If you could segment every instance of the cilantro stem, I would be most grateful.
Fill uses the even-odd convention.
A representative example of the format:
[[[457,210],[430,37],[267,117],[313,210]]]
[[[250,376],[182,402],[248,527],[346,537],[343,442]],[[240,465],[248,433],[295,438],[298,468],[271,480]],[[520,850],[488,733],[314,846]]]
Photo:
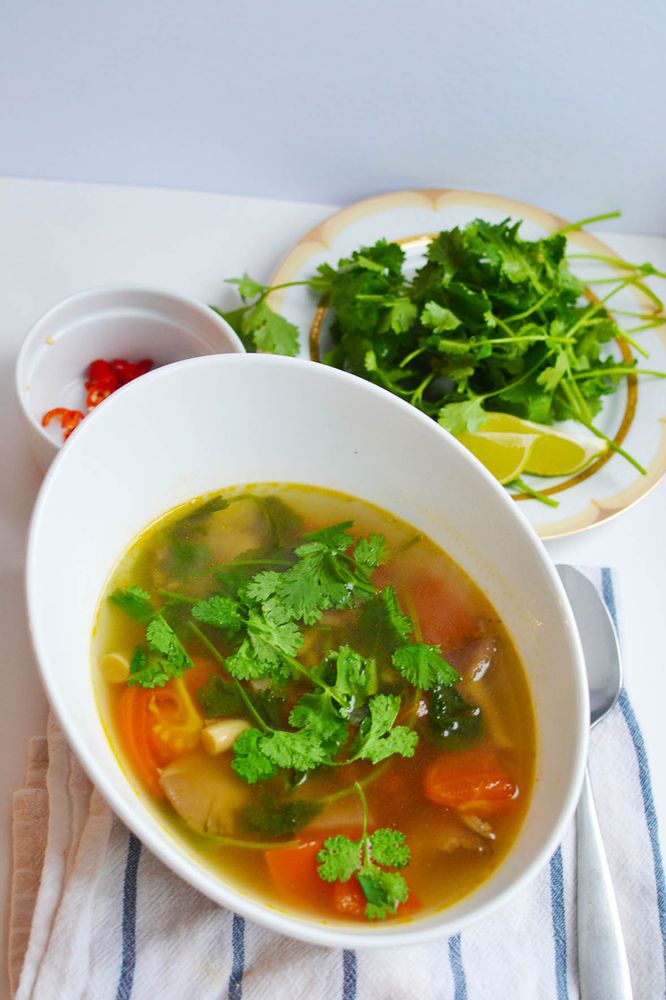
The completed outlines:
[[[360,782],[354,782],[354,787],[360,797],[363,813],[363,828],[362,832],[363,854],[365,861],[365,865],[370,865],[369,846],[367,833],[368,819],[368,806],[366,797]]]
[[[549,234],[549,239],[556,235],[562,235],[568,232],[582,229],[585,226],[601,221],[617,218],[621,216],[621,212],[618,210],[610,212],[586,218],[577,222],[570,223],[560,228]]]
[[[649,358],[649,352],[644,349],[634,338],[630,336],[628,331],[625,331],[618,328],[616,335],[616,339],[621,339],[631,346],[634,350],[644,358]]]
[[[510,485],[527,494],[533,498],[551,507],[559,507],[559,502],[534,489],[527,484],[521,477],[518,477],[509,484]]]
[[[256,559],[240,559],[217,564],[215,570],[239,567],[266,566],[283,566],[288,567],[294,564],[293,562],[285,559],[266,558]]]
[[[542,307],[545,303],[553,294],[552,290],[547,290],[531,307],[524,311],[506,318],[505,320],[506,324],[527,318]]]
[[[642,264],[637,264],[607,255],[602,255],[582,253],[567,254],[568,258],[597,260],[620,268],[637,272],[644,276],[654,276],[662,278],[666,278],[666,272],[660,271],[651,264],[647,262]]]
[[[259,714],[243,686],[237,679],[232,677],[232,681],[238,693],[251,715],[257,723],[264,733],[276,732],[273,728],[267,725]],[[215,646],[210,641],[203,632],[194,622],[189,622],[190,629],[209,652],[216,662],[226,671],[226,667],[225,660]]]
[[[619,365],[613,367],[593,369],[573,374],[572,378],[576,380],[581,380],[604,376],[608,374],[631,375],[633,374],[651,376],[659,378],[666,378],[666,373],[654,370],[636,368],[630,365]]]
[[[163,588],[158,588],[156,592],[160,595],[168,598],[178,603],[185,604],[194,604],[198,601],[196,598],[192,598],[180,593]]]
[[[421,346],[413,351],[409,354],[399,363],[398,367],[402,368],[404,367],[417,357],[429,349],[427,346]]]
[[[379,765],[374,765],[370,773],[355,783],[335,792],[316,800],[321,804],[325,806],[340,800],[355,792],[358,784],[363,788],[377,780],[386,771],[389,762],[385,761]]]
[[[221,836],[205,835],[206,839],[222,846],[238,847],[247,849],[266,850],[296,847],[300,845],[301,841],[294,839],[287,841],[257,841]]]
[[[629,454],[629,453],[591,423],[585,420],[576,412],[575,407],[570,407],[571,415],[581,423],[584,427],[601,440],[605,441],[609,448],[624,458],[643,475],[646,475],[646,471],[642,465]]]

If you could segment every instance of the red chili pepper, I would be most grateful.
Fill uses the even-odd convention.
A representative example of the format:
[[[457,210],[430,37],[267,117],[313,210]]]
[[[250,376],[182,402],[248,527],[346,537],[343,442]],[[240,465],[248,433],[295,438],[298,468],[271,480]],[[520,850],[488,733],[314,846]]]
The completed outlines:
[[[90,411],[98,405],[112,393],[113,389],[111,388],[106,388],[99,383],[92,383],[87,394],[86,402],[87,410]]]
[[[104,387],[112,390],[118,387],[118,380],[110,362],[101,359],[97,359],[90,364],[88,372],[88,381],[84,384],[88,390],[96,384],[100,384]]]
[[[124,385],[146,373],[153,367],[153,363],[151,359],[145,359],[135,363],[131,363],[124,359],[114,359],[111,363],[111,367],[120,385]]]
[[[42,419],[42,426],[46,427],[52,419],[59,419],[63,430],[63,437],[65,441],[75,428],[83,420],[84,415],[81,411],[62,408],[54,408],[46,413]]]
[[[117,389],[122,386],[148,372],[153,366],[152,360],[146,359],[133,363],[123,359],[115,359],[111,361],[96,359],[89,365],[88,378],[84,385],[87,391],[86,405],[88,411],[92,410]],[[65,441],[84,416],[80,411],[68,410],[63,408],[55,408],[44,415],[42,425],[46,427],[52,418],[60,418]]]

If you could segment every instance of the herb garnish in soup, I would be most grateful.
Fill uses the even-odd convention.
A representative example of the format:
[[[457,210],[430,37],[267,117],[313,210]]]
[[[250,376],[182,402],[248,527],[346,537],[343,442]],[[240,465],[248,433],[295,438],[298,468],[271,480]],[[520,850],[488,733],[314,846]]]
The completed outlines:
[[[489,876],[507,852],[524,818],[533,780],[534,734],[530,697],[522,668],[508,635],[484,596],[438,547],[404,522],[358,499],[308,487],[263,485],[224,493],[178,507],[144,532],[115,569],[100,611],[93,647],[103,713],[120,759],[174,832],[239,890],[252,892],[270,905],[325,919],[384,920],[437,911],[467,894]]]

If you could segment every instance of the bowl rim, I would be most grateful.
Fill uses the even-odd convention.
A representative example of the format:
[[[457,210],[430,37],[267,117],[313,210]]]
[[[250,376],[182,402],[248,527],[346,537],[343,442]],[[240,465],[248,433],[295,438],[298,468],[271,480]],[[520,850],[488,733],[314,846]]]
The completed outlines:
[[[28,367],[44,333],[44,327],[48,327],[61,314],[81,303],[88,304],[92,316],[97,299],[109,299],[108,307],[112,309],[123,308],[122,297],[132,296],[166,300],[171,305],[185,306],[201,319],[211,323],[233,346],[233,353],[246,353],[245,348],[238,334],[219,312],[189,296],[153,286],[136,284],[110,284],[89,287],[72,293],[51,306],[36,319],[23,338],[14,367],[14,378],[15,392],[22,413],[30,427],[54,452],[59,452],[65,442],[57,442],[49,435],[29,405],[25,390]],[[211,342],[211,354],[216,353]]]
[[[127,394],[142,391],[140,386],[163,377],[173,369],[193,369],[207,365],[266,365],[278,372],[286,365],[317,373],[315,377],[355,381],[396,409],[444,437],[491,484],[499,503],[506,504],[521,526],[526,542],[543,569],[561,608],[561,621],[570,642],[574,687],[578,709],[573,732],[579,746],[560,816],[531,860],[515,878],[493,898],[480,904],[473,912],[448,920],[448,908],[408,922],[348,929],[340,924],[322,923],[271,907],[239,892],[188,856],[184,849],[173,839],[158,840],[152,828],[154,821],[136,793],[130,804],[122,799],[69,720],[65,701],[49,677],[47,648],[33,626],[33,589],[38,573],[37,542],[41,521],[53,483],[77,442],[59,451],[41,485],[31,517],[27,546],[25,586],[29,633],[40,675],[51,706],[84,771],[113,811],[136,837],[172,871],[215,903],[271,930],[304,942],[327,947],[358,949],[392,947],[419,944],[456,934],[503,907],[542,870],[559,845],[577,804],[586,768],[589,736],[589,698],[582,645],[568,597],[553,562],[532,526],[514,505],[504,489],[472,454],[443,428],[409,404],[385,390],[354,375],[301,358],[243,353],[195,357],[163,366],[118,389],[103,407],[93,411],[78,430],[78,439],[94,430],[100,420],[109,420]],[[426,920],[438,920],[422,927]]]

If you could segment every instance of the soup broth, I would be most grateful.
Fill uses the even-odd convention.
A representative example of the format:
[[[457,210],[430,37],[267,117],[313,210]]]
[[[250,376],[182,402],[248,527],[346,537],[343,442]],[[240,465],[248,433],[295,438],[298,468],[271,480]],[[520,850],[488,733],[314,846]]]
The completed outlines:
[[[330,921],[408,920],[451,905],[486,880],[510,849],[525,815],[534,778],[535,738],[530,695],[521,664],[507,632],[486,598],[441,549],[408,524],[358,499],[304,486],[264,484],[201,498],[171,511],[141,534],[115,568],[102,599],[93,644],[93,666],[101,713],[113,747],[127,774],[178,840],[237,889],[280,909]]]

